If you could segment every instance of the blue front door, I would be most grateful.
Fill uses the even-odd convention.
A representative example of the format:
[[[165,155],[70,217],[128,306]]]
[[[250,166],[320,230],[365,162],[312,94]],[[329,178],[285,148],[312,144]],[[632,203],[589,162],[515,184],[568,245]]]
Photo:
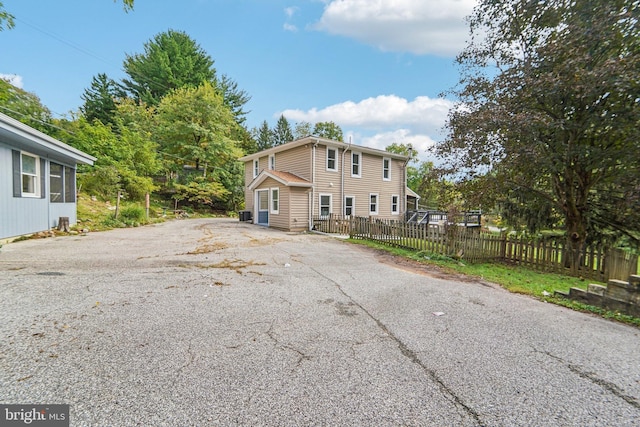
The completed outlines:
[[[269,224],[268,216],[269,214],[269,209],[268,190],[260,190],[256,192],[257,196],[258,215],[257,216],[258,218],[257,223],[260,225],[265,225],[265,226]]]

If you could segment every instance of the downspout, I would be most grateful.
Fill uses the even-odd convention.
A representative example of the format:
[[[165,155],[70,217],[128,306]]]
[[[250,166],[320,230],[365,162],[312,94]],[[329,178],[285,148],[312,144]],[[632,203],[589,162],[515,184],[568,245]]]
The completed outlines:
[[[312,174],[311,181],[312,179],[311,206],[309,212],[308,225],[308,229],[311,230],[313,229],[313,220],[315,208],[315,192],[316,184],[315,180],[316,174],[316,148],[319,143],[319,139],[316,137],[316,141],[313,145],[312,150]]]
[[[343,216],[345,212],[344,207],[345,200],[344,187],[345,189],[344,170],[345,156],[347,151],[349,150],[352,144],[352,138],[350,135],[349,139],[349,143],[346,149],[343,150],[341,164],[342,162],[341,169],[341,203],[340,201],[341,211],[340,216]]]
[[[403,208],[402,215],[403,216],[405,221],[407,220],[407,190],[406,192],[407,186],[407,166],[411,159],[411,157],[409,157],[403,164],[403,174],[404,178],[403,181],[402,190],[401,190],[403,195],[402,200],[402,204]]]

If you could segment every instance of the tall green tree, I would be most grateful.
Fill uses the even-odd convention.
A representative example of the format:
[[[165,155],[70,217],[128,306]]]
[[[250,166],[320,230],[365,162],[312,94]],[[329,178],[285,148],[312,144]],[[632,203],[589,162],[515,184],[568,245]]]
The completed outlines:
[[[52,118],[50,110],[44,106],[36,95],[14,86],[6,80],[0,78],[0,112],[10,116],[17,120],[43,132],[50,135],[55,132],[51,125],[52,123]]]
[[[498,201],[512,189],[519,189],[527,202],[550,206],[550,215],[557,214],[561,217],[571,251],[570,266],[577,269],[580,249],[590,240],[597,240],[606,234],[627,238],[636,244],[640,243],[640,214],[638,209],[619,210],[629,199],[636,200],[640,191],[640,162],[635,160],[640,149],[640,79],[640,29],[638,22],[640,3],[635,0],[556,0],[544,2],[532,2],[528,0],[481,0],[470,18],[472,40],[457,59],[463,71],[460,85],[454,92],[462,102],[451,111],[448,121],[449,136],[435,151],[446,161],[451,171],[471,179],[479,177],[496,191],[492,197]]]
[[[238,124],[243,125],[246,119],[247,112],[244,108],[251,98],[246,91],[239,88],[237,82],[236,82],[226,75],[223,75],[215,80],[215,86],[222,95],[223,97],[224,103],[232,112]]]
[[[343,141],[343,133],[342,129],[338,125],[331,121],[327,122],[320,122],[316,123],[313,130],[313,134],[317,136],[338,141]]]
[[[273,135],[271,130],[266,120],[264,120],[259,128],[253,128],[253,136],[256,142],[256,151],[262,151],[267,149],[273,147]]]
[[[89,122],[97,120],[104,124],[114,124],[118,100],[124,98],[125,94],[116,82],[103,73],[99,73],[98,75],[93,77],[90,87],[85,90],[81,97],[84,103],[80,108],[80,110]]]
[[[176,200],[185,200],[195,205],[220,206],[228,208],[236,208],[238,201],[238,184],[243,178],[243,169],[238,167],[237,159],[244,153],[239,146],[240,142],[234,139],[235,132],[239,126],[236,122],[232,112],[225,105],[221,94],[208,82],[198,87],[177,89],[164,97],[159,104],[155,118],[155,136],[160,142],[160,153],[174,176],[181,176],[185,177],[175,184],[176,191],[173,196]]]
[[[312,127],[311,123],[304,121],[300,121],[302,122],[298,122],[295,124],[294,133],[294,138],[296,139],[300,139],[308,136],[313,134]]]
[[[273,146],[281,145],[294,140],[293,132],[290,125],[289,121],[282,114],[276,124],[275,128],[271,131],[272,135]]]
[[[156,136],[160,142],[160,146],[162,153],[173,156],[178,171],[185,165],[193,166],[204,175],[217,167],[222,168],[228,163],[236,161],[242,154],[237,142],[231,138],[233,128],[237,126],[232,113],[224,104],[222,97],[211,84],[205,83],[197,88],[183,88],[175,90],[163,98],[157,109],[156,126]]]
[[[144,54],[127,55],[123,65],[124,70],[129,77],[122,81],[124,89],[137,101],[141,101],[153,106],[158,105],[163,97],[173,90],[180,88],[196,88],[205,82],[214,83],[217,74],[213,66],[214,62],[208,54],[192,39],[184,32],[170,30],[160,33],[144,45]]]
[[[152,141],[150,133],[133,128],[124,124],[123,120],[116,120],[114,125],[105,125],[99,121],[89,122],[83,117],[67,124],[71,132],[67,139],[69,144],[97,158],[94,166],[84,169],[79,177],[79,183],[86,192],[100,196],[106,199],[115,197],[118,191],[124,191],[132,200],[143,200],[145,193],[153,192],[156,188],[153,182],[153,177],[159,170],[160,165],[156,155],[156,143]]]

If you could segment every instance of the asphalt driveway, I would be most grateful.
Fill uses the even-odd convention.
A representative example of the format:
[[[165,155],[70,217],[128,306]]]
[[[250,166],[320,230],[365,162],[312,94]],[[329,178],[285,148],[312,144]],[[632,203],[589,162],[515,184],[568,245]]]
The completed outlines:
[[[383,426],[640,426],[640,330],[517,295],[488,284],[447,280],[381,260],[374,251],[328,237],[312,234],[289,234],[227,219],[175,220],[148,227],[11,243],[0,248],[0,403],[71,404],[71,426],[196,426],[219,425],[286,426],[310,425]]]

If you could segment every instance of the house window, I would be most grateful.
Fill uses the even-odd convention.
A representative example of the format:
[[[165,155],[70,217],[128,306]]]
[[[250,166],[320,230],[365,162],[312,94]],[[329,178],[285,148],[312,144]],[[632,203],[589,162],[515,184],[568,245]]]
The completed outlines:
[[[399,213],[399,196],[397,195],[392,195],[391,198],[391,214],[394,215],[398,215]]]
[[[20,160],[20,169],[22,188],[21,195],[24,197],[40,197],[40,189],[38,184],[40,180],[40,162],[38,157],[25,153],[21,153]]]
[[[55,203],[63,203],[65,194],[64,191],[64,172],[63,174],[64,166],[51,162],[50,165],[50,202]]]
[[[67,203],[76,203],[76,179],[75,168],[65,167],[63,168],[64,180],[64,195],[65,193],[64,202]]]
[[[337,151],[335,148],[331,148],[327,147],[327,152],[326,167],[327,171],[337,171],[337,160],[336,162],[337,155]]]
[[[278,214],[279,212],[279,188],[273,188],[270,190],[271,200],[271,209],[270,213],[274,214]]]
[[[361,175],[361,155],[360,153],[352,152],[351,158],[352,160],[351,164],[352,168],[352,171],[351,176],[354,177],[358,177],[358,179]]]
[[[259,172],[259,161],[260,160],[257,159],[253,160],[253,178],[255,178],[258,176]]]
[[[330,215],[332,211],[332,195],[330,194],[320,194],[319,197],[319,205],[320,215],[321,217],[325,217]]]
[[[74,203],[76,200],[75,173],[75,169],[52,162],[50,163],[49,182],[50,202],[55,203]]]
[[[390,181],[391,179],[391,159],[389,158],[383,158],[383,180],[386,181]]]
[[[345,210],[344,215],[347,216],[351,216],[355,215],[355,198],[352,196],[346,196],[345,199]]]
[[[378,213],[378,194],[371,193],[370,196],[370,207],[369,214],[372,215],[377,215]]]
[[[270,155],[269,156],[269,163],[268,161],[269,166],[269,170],[274,170],[276,169],[275,164],[275,156],[276,155],[272,154]]]

